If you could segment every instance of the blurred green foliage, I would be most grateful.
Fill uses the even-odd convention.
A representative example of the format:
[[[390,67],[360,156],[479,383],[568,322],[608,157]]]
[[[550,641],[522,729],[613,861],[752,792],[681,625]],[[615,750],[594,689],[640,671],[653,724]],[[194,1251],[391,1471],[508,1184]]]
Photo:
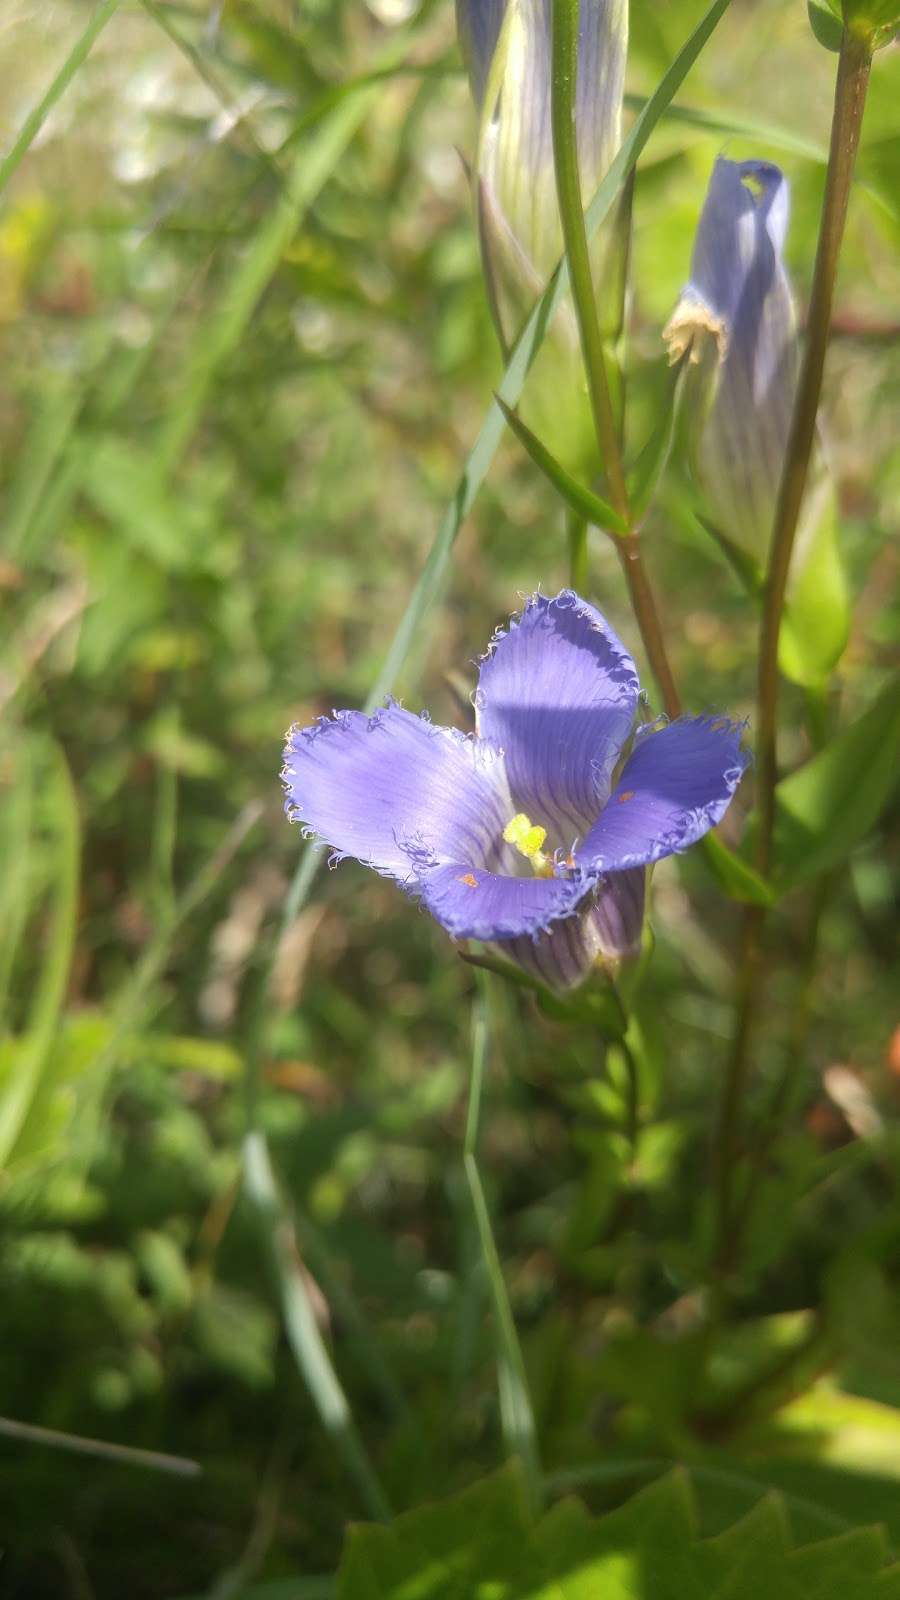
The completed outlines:
[[[448,4],[402,0],[121,0],[77,64],[0,195],[0,606],[0,995],[5,1003],[0,1055],[0,1417],[182,1458],[182,1465],[81,1455],[0,1433],[2,1583],[14,1597],[239,1595],[250,1582],[335,1572],[346,1522],[372,1510],[310,1399],[283,1316],[285,1283],[331,1350],[358,1438],[395,1511],[461,1489],[503,1457],[489,1297],[462,1168],[474,976],[436,929],[385,883],[346,863],[284,932],[279,924],[300,841],[282,818],[277,773],[284,728],[367,696],[499,374],[461,160],[474,135]],[[726,1321],[709,1306],[709,1129],[730,1023],[734,913],[702,856],[665,863],[654,877],[654,954],[645,979],[639,1141],[632,1159],[622,1054],[495,982],[479,1158],[551,1488],[572,1481],[600,1512],[675,1459],[688,1463],[704,1537],[742,1518],[768,1483],[783,1491],[797,1542],[880,1520],[900,1549],[900,1229],[896,972],[896,697],[887,684],[897,642],[898,209],[900,52],[887,48],[875,63],[840,283],[824,411],[840,494],[840,537],[855,608],[850,643],[826,695],[786,689],[784,759],[798,766],[839,723],[851,754],[828,786],[791,776],[781,792],[797,891],[784,902],[749,1111],[758,1134],[742,1158],[754,1200]],[[790,260],[801,303],[810,282],[834,60],[815,45],[801,0],[736,0],[641,161],[636,187],[628,370],[636,456],[668,390],[659,332],[682,287],[707,174],[717,152],[777,159],[793,181]],[[474,657],[523,592],[566,580],[560,508],[515,439],[507,440],[458,542],[446,598],[419,628],[401,680],[407,703],[464,723]],[[743,588],[700,522],[686,471],[672,460],[645,541],[686,705],[750,711],[754,619]],[[80,0],[42,9],[14,3],[0,33],[0,149],[14,143],[95,14]],[[632,3],[631,107],[650,93],[703,10],[699,0]],[[277,1165],[281,1269],[262,1250],[259,1211],[242,1187],[242,1142],[251,1098]],[[591,546],[591,595],[637,650],[617,560],[599,538]],[[804,837],[822,838],[822,805],[852,852],[849,868],[803,888]],[[852,790],[860,766],[879,772],[878,805]]]

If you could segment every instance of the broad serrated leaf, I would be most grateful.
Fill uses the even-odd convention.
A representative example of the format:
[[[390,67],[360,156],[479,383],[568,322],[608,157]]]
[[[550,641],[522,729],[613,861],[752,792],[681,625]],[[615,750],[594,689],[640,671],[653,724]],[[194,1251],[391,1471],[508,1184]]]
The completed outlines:
[[[339,1573],[336,1600],[831,1600],[897,1600],[900,1569],[886,1566],[886,1541],[877,1527],[854,1530],[793,1550],[791,1528],[781,1496],[760,1487],[760,1499],[750,1512],[714,1539],[699,1539],[688,1471],[679,1468],[659,1478],[612,1513],[596,1518],[576,1498],[563,1499],[534,1525],[529,1521],[519,1469],[511,1466],[446,1501],[404,1514],[388,1527],[351,1529]]]
[[[518,1468],[512,1465],[451,1498],[399,1516],[388,1528],[364,1526],[351,1528],[338,1576],[337,1600],[421,1600],[465,1600],[480,1593],[506,1596],[518,1574],[529,1532],[524,1485]]]
[[[862,1579],[869,1579],[883,1568],[888,1553],[884,1533],[879,1527],[852,1530],[790,1553],[788,1564],[792,1579],[800,1582],[806,1600],[829,1600],[833,1595],[849,1596],[864,1591],[858,1588]]]

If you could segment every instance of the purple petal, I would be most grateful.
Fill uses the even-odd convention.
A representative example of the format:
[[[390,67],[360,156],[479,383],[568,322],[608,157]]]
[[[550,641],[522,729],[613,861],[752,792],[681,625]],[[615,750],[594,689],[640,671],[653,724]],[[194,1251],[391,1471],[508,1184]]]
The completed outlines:
[[[513,859],[502,841],[502,831],[515,811],[498,754],[456,730],[440,728],[392,703],[370,717],[359,711],[344,711],[289,733],[282,776],[289,814],[343,855],[349,855],[404,882],[414,878],[423,862],[458,860],[469,866],[497,866]]]
[[[750,758],[740,747],[741,726],[721,717],[680,718],[660,731],[640,735],[612,797],[576,853],[579,867],[609,872],[648,864],[687,848],[721,820]]]
[[[555,990],[573,989],[585,980],[599,961],[619,960],[636,954],[640,946],[644,909],[646,872],[642,867],[628,871],[611,874],[579,906],[575,914],[558,921],[535,938],[526,936],[494,943],[497,953],[519,965],[533,977]]]
[[[475,103],[480,108],[506,7],[506,0],[456,0],[457,27],[463,56],[469,76]]]
[[[495,941],[523,936],[530,939],[559,919],[568,917],[590,888],[590,884],[580,877],[512,877],[459,864],[438,866],[422,876],[419,886],[423,902],[429,911],[453,937]]]
[[[535,823],[548,828],[550,848],[566,848],[588,831],[608,797],[612,770],[633,722],[640,685],[633,660],[600,613],[569,590],[552,599],[537,594],[526,603],[519,621],[513,620],[507,633],[497,637],[481,665],[476,701],[479,735],[504,750],[509,784],[516,806]]]

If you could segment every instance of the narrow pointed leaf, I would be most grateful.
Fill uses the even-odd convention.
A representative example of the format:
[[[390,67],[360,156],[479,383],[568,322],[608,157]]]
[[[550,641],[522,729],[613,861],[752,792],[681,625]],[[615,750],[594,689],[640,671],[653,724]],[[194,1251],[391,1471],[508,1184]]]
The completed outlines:
[[[729,897],[741,903],[771,907],[777,900],[777,892],[748,862],[727,847],[715,832],[710,832],[702,842],[702,850],[708,864],[722,888]]]
[[[900,743],[900,676],[884,689],[874,704],[858,720],[838,734],[818,755],[778,785],[775,842],[778,876],[782,884],[790,887],[840,864],[871,830],[900,778],[896,754]]]
[[[570,507],[581,517],[604,530],[624,535],[627,531],[624,521],[608,503],[581,484],[561,465],[547,448],[508,405],[498,396],[497,401],[509,426],[539,469]]]
[[[681,411],[688,363],[682,361],[672,371],[672,378],[667,390],[662,416],[638,455],[628,475],[629,495],[635,518],[642,517],[652,502],[669,460]]]

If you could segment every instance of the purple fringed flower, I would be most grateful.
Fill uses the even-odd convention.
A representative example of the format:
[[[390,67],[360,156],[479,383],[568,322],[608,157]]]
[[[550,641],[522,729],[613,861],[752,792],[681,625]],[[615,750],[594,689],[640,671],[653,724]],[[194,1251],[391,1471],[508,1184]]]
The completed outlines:
[[[633,661],[602,615],[569,590],[551,599],[535,594],[506,633],[498,633],[482,661],[476,694],[477,734],[435,726],[391,701],[372,716],[346,710],[289,733],[283,772],[288,815],[332,846],[338,859],[350,854],[418,896],[452,938],[482,940],[553,988],[568,989],[582,981],[599,958],[615,961],[640,945],[646,868],[664,856],[686,849],[721,819],[749,759],[740,746],[740,727],[724,717],[682,718],[660,729],[639,728],[617,780],[615,776],[634,722],[640,685]]]

